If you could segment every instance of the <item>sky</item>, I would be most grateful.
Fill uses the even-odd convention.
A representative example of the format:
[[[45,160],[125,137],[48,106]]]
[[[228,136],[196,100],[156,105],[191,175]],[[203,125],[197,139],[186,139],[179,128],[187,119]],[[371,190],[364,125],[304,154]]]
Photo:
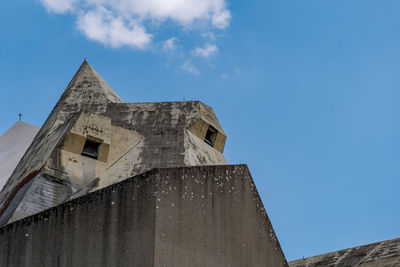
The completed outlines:
[[[18,120],[17,114],[22,111],[25,122],[41,126],[85,57],[126,102],[199,100],[213,107],[228,137],[224,154],[230,164],[244,163],[248,165],[287,259],[292,260],[369,243],[400,237],[400,207],[397,202],[400,183],[400,17],[400,2],[396,0],[375,1],[369,0],[267,0],[262,1],[212,0],[0,0],[0,135]]]

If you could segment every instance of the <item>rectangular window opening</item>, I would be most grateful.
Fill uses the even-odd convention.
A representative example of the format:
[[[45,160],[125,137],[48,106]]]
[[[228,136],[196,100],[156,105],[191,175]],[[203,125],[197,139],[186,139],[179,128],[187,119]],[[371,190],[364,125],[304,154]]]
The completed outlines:
[[[218,132],[214,127],[210,126],[209,127],[206,134],[204,141],[205,142],[211,146],[214,147],[216,138]]]
[[[98,160],[99,150],[101,143],[93,141],[87,139],[86,141],[82,152],[81,155],[84,156],[94,159]]]

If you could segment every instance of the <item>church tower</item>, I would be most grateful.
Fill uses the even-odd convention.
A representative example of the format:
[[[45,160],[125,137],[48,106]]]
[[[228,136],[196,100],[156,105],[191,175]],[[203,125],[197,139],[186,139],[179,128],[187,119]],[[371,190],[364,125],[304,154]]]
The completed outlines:
[[[0,194],[0,224],[4,226],[0,230],[0,266],[274,266],[287,266],[284,256],[246,165],[228,165],[223,155],[226,135],[211,107],[197,101],[142,103],[125,103],[90,65],[85,60],[67,87],[46,121],[32,141],[7,181]]]

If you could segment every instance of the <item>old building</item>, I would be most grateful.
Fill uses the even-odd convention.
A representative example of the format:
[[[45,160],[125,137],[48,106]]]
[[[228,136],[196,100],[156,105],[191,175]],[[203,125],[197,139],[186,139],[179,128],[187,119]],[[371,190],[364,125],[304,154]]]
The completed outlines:
[[[0,266],[272,266],[288,266],[265,210],[255,187],[249,171],[245,165],[227,165],[223,154],[226,136],[211,107],[197,101],[150,103],[125,103],[85,60],[75,75],[44,124],[36,134],[37,129],[23,125],[27,129],[27,136],[19,138],[27,141],[18,150],[11,145],[12,160],[7,154],[1,155],[1,173],[7,180],[0,194],[0,262]],[[0,140],[0,148],[11,141],[7,132]]]
[[[226,138],[225,133],[212,109],[203,103],[196,101],[149,103],[125,103],[85,60],[41,128],[19,121],[0,138],[0,207],[0,266],[214,266],[315,267],[319,266],[362,267],[400,266],[400,239],[395,239],[297,260],[287,263],[248,169],[246,165],[228,165],[223,155]]]

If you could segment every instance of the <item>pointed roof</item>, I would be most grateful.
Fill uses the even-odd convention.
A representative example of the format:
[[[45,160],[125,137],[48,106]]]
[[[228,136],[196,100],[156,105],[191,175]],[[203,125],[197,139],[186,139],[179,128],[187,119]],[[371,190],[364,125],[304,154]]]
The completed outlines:
[[[60,99],[51,113],[45,124],[53,120],[55,124],[51,127],[52,131],[70,118],[72,114],[76,113],[83,110],[95,113],[101,113],[105,111],[107,103],[123,103],[123,101],[117,94],[94,69],[89,63],[85,60],[80,67],[68,85]]]
[[[109,101],[115,103],[123,103],[122,99],[116,93],[107,83],[94,69],[85,59],[71,81],[68,85],[64,93],[68,93],[75,92],[79,91],[78,94],[82,94],[86,92],[91,91],[99,93],[103,98],[103,96]],[[78,91],[77,88],[81,88]]]
[[[20,121],[16,123],[0,137],[0,189],[2,188],[8,179],[26,151],[34,138],[38,132],[40,128],[36,126]]]
[[[0,193],[0,216],[1,216],[15,195],[21,187],[34,177],[37,172],[42,168],[56,144],[60,142],[64,135],[66,130],[71,126],[71,122],[76,118],[79,112],[84,111],[100,114],[106,111],[108,103],[123,103],[122,99],[115,92],[93,68],[85,59],[69,84],[44,124],[32,142],[25,154],[19,162],[17,166]]]

